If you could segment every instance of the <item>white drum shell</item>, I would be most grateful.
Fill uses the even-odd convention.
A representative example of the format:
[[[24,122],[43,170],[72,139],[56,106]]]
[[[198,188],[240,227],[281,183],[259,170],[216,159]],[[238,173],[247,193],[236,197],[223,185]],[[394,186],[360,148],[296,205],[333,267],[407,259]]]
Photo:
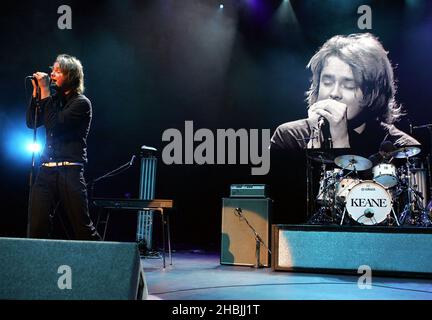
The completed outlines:
[[[342,178],[336,185],[336,195],[338,199],[339,200],[344,202],[351,189],[357,184],[361,181],[359,179],[347,178]]]
[[[387,164],[383,163],[375,166],[372,170],[373,176],[373,180],[388,188],[390,188],[396,186],[398,182],[397,170],[395,166],[392,164]]]

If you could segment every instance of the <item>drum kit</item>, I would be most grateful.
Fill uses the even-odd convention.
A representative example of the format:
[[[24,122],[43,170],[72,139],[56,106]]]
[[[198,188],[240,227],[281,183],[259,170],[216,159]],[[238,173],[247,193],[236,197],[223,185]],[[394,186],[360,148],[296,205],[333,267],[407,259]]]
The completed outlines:
[[[310,152],[308,158],[320,163],[321,169],[318,192],[315,200],[319,207],[318,211],[308,220],[310,224],[336,224],[363,225],[432,227],[432,221],[427,208],[426,193],[426,171],[421,161],[416,156],[422,151],[416,145],[397,149],[380,158],[382,162],[373,166],[372,160],[356,155],[342,155],[335,158],[330,152],[316,151]],[[394,159],[401,159],[399,167],[392,163]]]

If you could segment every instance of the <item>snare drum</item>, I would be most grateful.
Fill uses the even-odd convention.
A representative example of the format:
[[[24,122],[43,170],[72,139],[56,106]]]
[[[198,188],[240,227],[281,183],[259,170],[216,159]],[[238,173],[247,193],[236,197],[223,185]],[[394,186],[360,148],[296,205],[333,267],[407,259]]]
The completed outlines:
[[[396,167],[392,164],[381,163],[372,168],[373,178],[374,181],[379,183],[385,187],[390,188],[395,186],[398,184],[398,180],[397,171]]]
[[[393,203],[391,194],[380,184],[373,181],[363,181],[352,187],[346,198],[345,207],[348,214],[354,221],[364,225],[375,225],[384,221],[391,212]]]

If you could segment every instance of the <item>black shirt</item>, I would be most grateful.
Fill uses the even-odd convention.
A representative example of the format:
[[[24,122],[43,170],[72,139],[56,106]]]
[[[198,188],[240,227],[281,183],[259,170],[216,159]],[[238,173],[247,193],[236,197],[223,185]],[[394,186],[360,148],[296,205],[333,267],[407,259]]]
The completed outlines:
[[[350,129],[348,133],[349,137],[350,148],[353,153],[367,158],[379,151],[380,144],[384,141],[391,141],[397,147],[406,146],[421,145],[417,140],[392,125],[376,121],[371,121],[366,124],[365,130],[360,134]],[[307,118],[286,123],[279,126],[274,133],[271,139],[271,148],[285,150],[298,151],[306,149],[312,133],[312,126]]]
[[[58,162],[63,161],[87,163],[87,138],[90,128],[92,116],[92,108],[90,100],[82,94],[72,93],[66,96],[57,93],[40,101],[37,119],[37,127],[44,125],[46,129],[46,144],[42,156],[42,162]],[[26,117],[27,127],[34,128],[34,117],[36,105],[36,101],[33,97],[28,107]]]

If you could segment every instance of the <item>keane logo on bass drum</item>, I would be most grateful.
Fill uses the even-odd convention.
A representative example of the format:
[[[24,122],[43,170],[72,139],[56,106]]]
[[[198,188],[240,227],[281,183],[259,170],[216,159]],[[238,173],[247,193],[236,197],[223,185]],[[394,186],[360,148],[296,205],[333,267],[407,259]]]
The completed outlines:
[[[376,192],[380,190],[377,190],[374,185],[367,185],[364,187],[359,188],[361,192],[360,193],[359,195],[363,195],[363,197],[354,197],[350,198],[350,206],[353,207],[381,207],[379,208],[387,207],[388,203],[387,204],[387,199],[382,197],[379,197],[379,191],[378,193]]]
[[[388,203],[387,204],[387,199],[383,198],[376,198],[378,199],[370,198],[351,198],[351,204],[350,202],[351,207],[387,207]]]
[[[352,187],[346,199],[346,211],[353,220],[361,224],[370,225],[375,225],[384,221],[391,212],[393,203],[390,193],[381,185],[373,181],[363,181]]]

